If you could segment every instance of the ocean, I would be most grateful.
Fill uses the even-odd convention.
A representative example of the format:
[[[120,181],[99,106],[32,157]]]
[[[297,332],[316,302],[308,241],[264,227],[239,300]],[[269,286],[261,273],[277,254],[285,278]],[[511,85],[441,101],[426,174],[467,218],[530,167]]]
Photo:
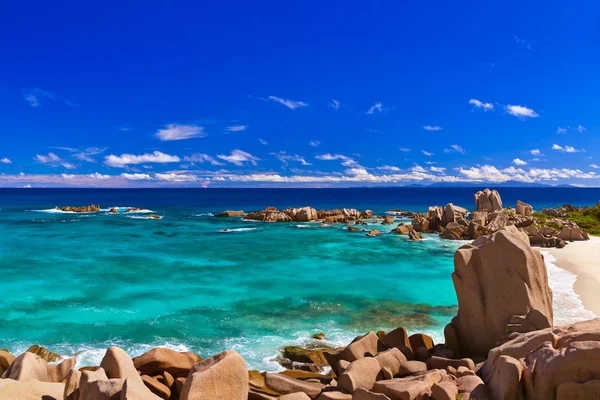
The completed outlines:
[[[411,242],[403,235],[386,235],[370,238],[361,233],[349,233],[342,224],[320,227],[318,223],[266,223],[214,217],[214,213],[229,209],[251,211],[270,206],[281,208],[311,205],[318,209],[343,208],[370,209],[380,215],[391,209],[425,211],[429,205],[443,205],[450,202],[473,210],[475,188],[357,188],[341,189],[0,189],[0,347],[19,354],[32,344],[39,344],[63,355],[78,355],[78,365],[97,365],[109,345],[119,345],[135,356],[157,345],[192,351],[205,357],[232,347],[244,356],[250,368],[273,371],[281,368],[275,359],[281,346],[308,343],[312,333],[324,332],[330,345],[346,345],[353,338],[368,331],[404,326],[411,332],[427,332],[440,342],[444,325],[455,315],[457,304],[451,278],[454,251],[464,243],[441,240],[435,235],[425,235],[425,241]],[[517,198],[539,209],[563,204],[592,205],[600,201],[600,189],[558,188],[500,188],[503,203],[514,207]],[[569,307],[568,313],[558,318],[569,322],[586,314],[561,269],[553,285],[559,285],[559,300]],[[54,211],[55,206],[100,204],[101,212],[77,214]],[[143,207],[144,212],[124,214],[128,207]],[[388,231],[396,226],[377,226],[377,230]],[[108,213],[111,207],[119,207],[119,214]],[[162,219],[148,219],[150,212],[159,215]],[[572,311],[581,307],[581,315]]]

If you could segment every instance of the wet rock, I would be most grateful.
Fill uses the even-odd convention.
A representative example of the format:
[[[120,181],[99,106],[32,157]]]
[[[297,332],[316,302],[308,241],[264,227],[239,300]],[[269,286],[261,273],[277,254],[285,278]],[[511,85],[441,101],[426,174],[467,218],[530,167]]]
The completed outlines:
[[[387,215],[381,223],[383,225],[390,225],[394,223],[394,220],[392,216]]]
[[[244,211],[240,210],[228,210],[220,213],[215,214],[215,217],[243,217],[247,214]]]
[[[62,359],[63,357],[62,356],[51,351],[43,347],[36,345],[32,345],[25,351],[27,352],[35,354],[41,358],[48,362],[54,362]]]
[[[68,212],[82,213],[89,212],[95,212],[100,211],[100,206],[98,205],[90,205],[86,206],[73,206],[55,207],[56,211],[57,210]]]
[[[372,237],[378,236],[383,234],[383,233],[376,229],[374,229],[370,231],[365,236]]]
[[[413,229],[414,230],[410,230],[408,234],[410,240],[422,240],[423,238],[423,236],[417,232]]]

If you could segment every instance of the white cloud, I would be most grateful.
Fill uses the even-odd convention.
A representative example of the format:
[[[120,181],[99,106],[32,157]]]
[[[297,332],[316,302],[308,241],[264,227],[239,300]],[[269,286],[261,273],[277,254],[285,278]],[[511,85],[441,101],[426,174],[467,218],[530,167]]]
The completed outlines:
[[[567,129],[566,128],[558,127],[557,130],[557,134],[565,134],[567,133]]]
[[[530,154],[536,156],[540,156],[542,155],[540,150],[538,149],[533,149],[529,151]]]
[[[441,173],[445,172],[446,170],[446,168],[440,167],[431,166],[430,169],[432,172]]]
[[[340,102],[338,100],[332,99],[332,103],[330,103],[330,105],[333,109],[338,110],[340,107]]]
[[[170,141],[183,140],[193,138],[202,137],[206,136],[206,134],[203,127],[194,125],[170,124],[165,128],[161,129],[156,132],[155,136],[162,141]]]
[[[463,155],[467,153],[462,147],[456,144],[454,144],[449,147],[451,148],[445,148],[444,151],[446,153],[456,153],[463,154]]]
[[[279,160],[282,164],[286,166],[288,165],[290,161],[298,162],[302,165],[306,166],[313,165],[309,163],[305,160],[305,159],[296,154],[297,155],[289,155],[284,151],[282,151],[278,153],[269,153]]]
[[[154,151],[153,153],[140,155],[126,154],[122,154],[121,156],[111,155],[105,157],[105,164],[112,167],[124,167],[128,165],[132,165],[150,163],[159,163],[161,164],[177,162],[181,161],[179,157],[177,156],[166,154],[159,151]]]
[[[268,142],[265,140],[261,138],[258,139],[261,144],[264,145],[268,145]]]
[[[67,169],[75,169],[76,167],[72,163],[66,162],[60,157],[54,153],[51,152],[46,155],[36,155],[34,158],[35,161],[54,167],[62,166]]]
[[[0,163],[7,164],[12,164],[12,161],[9,159],[5,157],[5,158],[0,159]]]
[[[422,127],[427,131],[439,131],[443,129],[442,127],[438,126],[437,126],[426,125]]]
[[[533,109],[523,106],[519,105],[506,105],[505,108],[506,112],[510,114],[511,115],[522,118],[534,118],[539,117],[539,113],[538,115]]]
[[[518,158],[515,158],[513,161],[514,164],[520,166],[528,165],[527,164],[527,162],[522,160]]]
[[[419,165],[416,165],[410,169],[414,172],[426,173],[427,171],[427,170]]]
[[[40,162],[45,164],[62,162],[62,159],[54,153],[50,152],[47,156],[43,155],[37,155],[34,159]]]
[[[317,140],[313,140],[309,142],[309,145],[313,147],[316,147],[320,145],[321,143]]]
[[[108,175],[104,175],[97,172],[96,173],[90,174],[88,174],[88,177],[93,178],[91,179],[107,180],[112,178],[112,176]]]
[[[107,148],[103,148],[91,147],[93,148],[88,148],[82,151],[75,149],[76,153],[72,156],[79,160],[94,163],[97,161],[91,156],[98,155],[104,152]]]
[[[577,126],[576,130],[580,133],[582,133],[586,131],[587,129],[581,125]]]
[[[183,174],[175,173],[156,173],[154,176],[155,179],[164,181],[175,182],[193,182],[198,180],[198,177],[194,175]]]
[[[193,154],[189,156],[184,156],[184,161],[194,163],[204,163],[206,162],[212,164],[210,165],[220,166],[225,164],[220,162],[219,161],[212,157],[206,154],[202,154],[198,153],[199,154]]]
[[[567,146],[562,146],[555,144],[553,144],[552,149],[558,151],[568,153],[574,153],[582,151],[571,146],[565,145]]]
[[[600,168],[600,166],[599,166],[595,164],[591,164],[590,167],[593,168],[597,169]]]
[[[531,42],[528,41],[518,37],[518,36],[515,35],[514,38],[515,42],[521,46],[522,47],[528,50],[531,50]]]
[[[52,100],[57,100],[57,95],[53,93],[37,88],[28,90],[23,90],[23,99],[27,102],[33,107],[39,107],[41,104],[41,100],[44,98]]]
[[[122,177],[129,180],[136,180],[134,181],[141,180],[150,180],[152,179],[150,175],[149,174],[135,173],[125,173],[121,174]]]
[[[383,111],[381,102],[378,102],[373,105],[373,107],[372,105],[366,113],[370,115],[375,113],[375,111],[381,112]]]
[[[295,101],[287,99],[280,98],[275,96],[269,96],[268,98],[273,101],[277,102],[293,110],[299,108],[308,106],[309,105],[301,101]]]
[[[248,126],[246,125],[233,125],[235,126],[230,126],[225,129],[229,132],[239,132],[244,131],[246,130]]]
[[[395,166],[385,165],[383,166],[381,166],[377,167],[378,170],[394,172],[398,172],[402,170],[401,169]]]
[[[426,150],[421,150],[421,151],[424,155],[429,157],[434,155],[435,153],[424,151]]]
[[[238,149],[234,149],[229,155],[223,155],[223,154],[216,156],[223,160],[238,166],[242,166],[246,163],[251,164],[255,166],[260,159],[248,153]]]
[[[484,111],[489,111],[494,109],[494,108],[493,104],[489,103],[486,103],[476,99],[471,99],[470,98],[469,103],[477,108],[483,108]]]
[[[412,150],[409,148],[405,148],[401,147],[398,149],[402,152],[409,152]]]

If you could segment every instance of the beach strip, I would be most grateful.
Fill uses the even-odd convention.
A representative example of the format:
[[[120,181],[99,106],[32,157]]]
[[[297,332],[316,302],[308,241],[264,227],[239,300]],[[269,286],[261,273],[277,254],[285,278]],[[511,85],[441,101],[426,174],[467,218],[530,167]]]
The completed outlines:
[[[542,252],[547,252],[555,259],[550,262],[562,269],[570,272],[576,275],[576,279],[573,286],[574,290],[579,296],[585,308],[595,314],[600,316],[600,237],[591,236],[589,241],[581,241],[569,242],[566,247],[561,249],[555,248],[543,249]]]

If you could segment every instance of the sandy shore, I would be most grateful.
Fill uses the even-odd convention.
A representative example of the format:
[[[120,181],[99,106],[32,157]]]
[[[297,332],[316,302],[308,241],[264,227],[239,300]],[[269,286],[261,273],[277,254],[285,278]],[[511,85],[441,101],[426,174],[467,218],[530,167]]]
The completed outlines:
[[[600,316],[600,237],[591,237],[590,241],[570,242],[564,249],[546,249],[556,260],[552,262],[558,267],[573,273],[577,276],[574,286],[574,290],[579,296],[585,308]]]

